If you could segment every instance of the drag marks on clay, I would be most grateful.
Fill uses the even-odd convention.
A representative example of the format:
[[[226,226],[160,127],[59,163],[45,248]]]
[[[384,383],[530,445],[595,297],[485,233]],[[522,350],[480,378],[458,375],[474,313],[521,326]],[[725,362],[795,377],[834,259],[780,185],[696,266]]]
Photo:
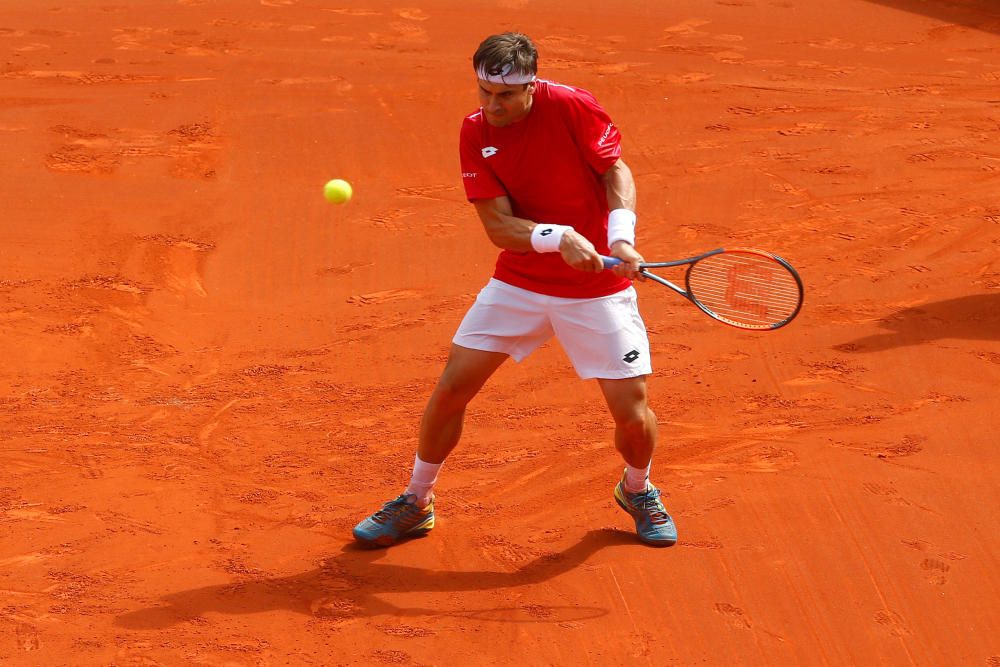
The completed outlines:
[[[449,192],[455,192],[459,189],[457,186],[445,184],[431,184],[396,188],[396,193],[401,196],[411,197],[439,201],[439,200],[454,201],[453,199],[441,197],[442,194]],[[414,211],[408,211],[407,215],[414,213]],[[464,203],[464,199],[461,203]]]
[[[523,449],[505,449],[501,452],[495,452],[469,451],[468,453],[456,452],[449,460],[450,467],[460,470],[477,470],[497,468],[536,458],[539,454],[537,450]],[[469,415],[467,422],[474,424],[490,424],[495,422],[493,418],[479,417],[480,413]],[[512,427],[516,420],[511,419],[503,421],[510,421]]]
[[[398,222],[401,219],[415,215],[417,211],[413,209],[399,208],[385,209],[368,218],[366,221],[375,227],[381,228],[387,231],[400,231],[408,227]]]
[[[723,616],[731,627],[741,630],[751,629],[753,626],[749,618],[742,609],[729,603],[715,603],[714,608],[717,613]]]
[[[991,364],[1000,365],[1000,353],[989,352],[981,351],[976,351],[972,353],[972,354],[981,360]]]
[[[777,130],[777,134],[781,136],[806,136],[821,133],[833,133],[838,130],[828,127],[825,123],[819,122],[800,122],[791,127]]]
[[[948,580],[948,573],[951,568],[948,564],[936,559],[929,558],[923,560],[920,565],[921,570],[926,574],[926,580],[933,585],[942,586],[946,584]]]
[[[331,75],[296,77],[291,77],[276,79],[259,79],[255,82],[263,85],[280,86],[319,85],[326,87],[330,87],[340,94],[345,94],[353,89],[354,85],[343,77],[331,74]]]
[[[190,238],[161,234],[139,236],[135,239],[143,244],[135,250],[142,256],[141,267],[155,267],[150,278],[154,284],[178,294],[192,294],[202,297],[207,295],[203,283],[204,266],[207,259],[207,254],[215,249],[215,244],[198,241]]]
[[[96,516],[104,522],[107,526],[108,531],[114,533],[124,533],[130,535],[137,535],[141,534],[154,535],[161,535],[165,532],[161,527],[153,523],[131,517],[120,512],[110,511],[97,512]]]
[[[497,516],[504,509],[503,505],[495,503],[486,503],[469,499],[476,498],[483,498],[481,486],[474,486],[454,487],[449,490],[448,497],[448,504],[451,515],[456,518],[451,520],[458,521],[457,517],[474,517],[477,523],[485,519]],[[449,465],[451,461],[449,456]]]
[[[500,535],[483,535],[476,540],[478,550],[484,555],[488,562],[498,564],[511,571],[515,571],[528,562],[533,560],[538,556],[538,552],[514,543]]]
[[[214,179],[220,141],[212,124],[208,122],[197,122],[179,126],[164,133],[150,133],[139,130],[114,129],[106,131],[85,130],[66,125],[59,125],[49,128],[51,132],[62,137],[63,143],[46,155],[45,166],[52,171],[93,175],[110,175],[124,165],[130,164],[139,159],[164,158],[170,160],[170,175],[179,178]]]
[[[396,15],[404,19],[415,21],[427,21],[430,17],[423,9],[417,8],[398,8],[393,10]]]
[[[720,497],[709,501],[696,508],[691,508],[675,511],[671,511],[676,517],[686,519],[701,516],[734,507],[737,503],[734,499],[726,497]],[[663,493],[664,498],[669,498],[670,493]]]
[[[678,542],[678,545],[682,548],[689,548],[701,550],[707,550],[711,551],[723,549],[724,548],[723,544],[715,540],[695,540],[691,541],[687,539],[683,539]]]
[[[687,84],[698,83],[714,78],[713,74],[702,72],[690,72],[685,74],[675,75],[669,75],[666,77],[669,82],[677,84]],[[724,126],[720,126],[719,129],[729,129]],[[713,129],[710,125],[708,129]]]
[[[404,651],[389,649],[376,649],[370,652],[371,658],[376,662],[387,664],[412,664],[412,657]]]
[[[873,620],[880,626],[890,635],[896,637],[904,637],[911,636],[912,632],[909,628],[904,619],[900,614],[890,609],[881,609],[874,613]]]
[[[253,488],[239,496],[238,501],[243,504],[262,505],[271,504],[281,496],[281,492],[274,489]]]
[[[909,500],[901,495],[891,481],[887,483],[877,482],[871,482],[863,484],[862,488],[867,492],[883,499],[886,503],[904,507],[914,507],[933,514],[939,514],[939,513],[927,507]]]
[[[321,11],[329,12],[335,14],[354,17],[369,16],[381,16],[382,12],[369,9],[339,8],[322,8]]]
[[[901,543],[909,549],[916,551],[919,555],[920,561],[918,567],[924,578],[928,583],[937,586],[947,585],[952,567],[951,563],[957,563],[968,558],[965,554],[940,548],[924,540],[918,539],[902,539]]]
[[[166,149],[166,155],[172,159],[170,174],[177,178],[190,178],[203,180],[216,178],[217,152],[220,148],[220,141],[214,123],[203,121],[181,125],[167,132],[163,138],[172,143]]]
[[[726,112],[739,117],[741,116],[752,117],[769,116],[783,114],[797,114],[802,112],[802,109],[793,105],[784,104],[773,106],[744,106],[740,105],[727,107]]]
[[[427,31],[422,27],[411,22],[396,21],[389,24],[390,31],[385,33],[369,32],[367,47],[376,50],[390,50],[396,52],[425,52],[430,41]]]
[[[105,475],[105,471],[101,461],[104,457],[100,455],[86,454],[71,454],[69,458],[70,464],[79,469],[81,477],[85,479],[96,480],[102,479]]]
[[[804,43],[811,48],[822,50],[828,50],[839,51],[852,50],[857,47],[855,43],[843,40],[837,37],[833,37],[823,40],[814,40]]]
[[[120,572],[115,574],[102,571],[85,574],[74,572],[51,570],[44,576],[53,583],[46,588],[46,592],[53,601],[48,612],[59,615],[74,613],[86,615],[103,614],[109,613],[109,606],[115,597],[107,588],[119,585],[128,579],[128,575]]]
[[[14,70],[0,74],[0,79],[28,79],[43,80],[74,85],[132,84],[152,83],[166,80],[164,76],[154,75],[141,75],[98,73],[73,70]]]
[[[77,100],[66,98],[13,97],[6,97],[0,96],[0,109],[28,108],[54,106],[73,103]],[[10,132],[24,131],[28,127],[14,126],[0,126],[0,130]]]
[[[414,299],[418,297],[423,293],[417,290],[407,289],[390,289],[371,293],[351,296],[347,299],[347,303],[365,306]],[[417,321],[423,321],[423,318],[419,318],[414,323]],[[390,323],[385,326],[392,326]]]
[[[22,622],[18,622],[15,627],[15,632],[16,646],[20,651],[29,652],[39,650],[42,645],[39,636],[38,628],[33,624]]]
[[[9,568],[35,564],[43,560],[51,557],[52,555],[39,552],[17,555],[2,559],[0,559],[0,568]],[[8,592],[0,590],[0,594]]]
[[[354,262],[346,264],[317,270],[319,275],[335,276],[347,275],[363,268],[373,267],[375,263],[367,262]]]
[[[868,372],[867,368],[860,364],[854,363],[844,358],[831,358],[833,359],[810,361],[800,361],[800,365],[808,369],[806,374],[786,381],[789,386],[797,386],[814,384],[826,382],[835,382],[847,384],[856,387],[861,387],[856,381],[856,376]]]
[[[772,639],[782,642],[787,641],[780,635],[755,625],[748,614],[741,607],[725,602],[719,602],[714,605],[715,612],[723,617],[728,625],[735,630],[752,630],[756,633],[764,635]]]
[[[842,448],[860,452],[866,456],[883,460],[892,460],[915,455],[922,451],[927,440],[925,436],[913,434],[903,435],[900,440],[891,442],[877,441],[873,442],[867,440],[862,443],[854,444],[841,444]]]

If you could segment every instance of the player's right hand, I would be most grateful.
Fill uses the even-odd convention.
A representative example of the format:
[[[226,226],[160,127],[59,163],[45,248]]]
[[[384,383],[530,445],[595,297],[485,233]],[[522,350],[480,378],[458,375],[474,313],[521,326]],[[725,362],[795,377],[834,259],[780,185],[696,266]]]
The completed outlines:
[[[645,278],[640,272],[640,265],[645,261],[641,254],[627,241],[617,241],[611,248],[610,255],[615,258],[622,260],[622,263],[614,267],[613,270],[616,275],[627,278],[631,280],[645,280]]]
[[[599,272],[604,270],[603,261],[600,255],[590,241],[574,230],[569,230],[562,237],[559,250],[564,261],[575,269],[587,272]]]

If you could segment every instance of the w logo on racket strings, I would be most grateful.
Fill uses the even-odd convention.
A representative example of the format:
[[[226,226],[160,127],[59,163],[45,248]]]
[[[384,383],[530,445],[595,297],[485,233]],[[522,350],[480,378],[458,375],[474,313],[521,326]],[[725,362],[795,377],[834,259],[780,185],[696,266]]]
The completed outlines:
[[[631,363],[635,361],[639,358],[640,354],[637,350],[633,349],[624,355],[622,359],[627,363]]]

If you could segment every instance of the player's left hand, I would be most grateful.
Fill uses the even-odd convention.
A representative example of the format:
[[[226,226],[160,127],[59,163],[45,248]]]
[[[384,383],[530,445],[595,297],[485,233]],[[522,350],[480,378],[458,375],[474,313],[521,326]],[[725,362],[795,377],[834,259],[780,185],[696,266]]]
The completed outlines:
[[[625,241],[619,241],[614,244],[610,250],[610,255],[623,261],[611,269],[617,275],[633,280],[637,279],[642,280],[646,278],[639,273],[640,269],[639,265],[645,260],[632,245]]]
[[[604,270],[601,256],[590,241],[576,231],[571,229],[565,232],[560,243],[560,252],[563,259],[567,264],[580,271],[597,273]]]

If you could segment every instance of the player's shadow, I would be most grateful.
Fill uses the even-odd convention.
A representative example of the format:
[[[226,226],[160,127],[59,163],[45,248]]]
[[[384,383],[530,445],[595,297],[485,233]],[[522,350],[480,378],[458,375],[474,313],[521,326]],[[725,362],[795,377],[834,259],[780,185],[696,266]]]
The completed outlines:
[[[378,562],[388,553],[385,549],[363,549],[352,543],[342,547],[341,553],[326,560],[317,568],[300,574],[205,587],[171,594],[161,598],[165,604],[119,615],[115,625],[132,629],[156,629],[194,620],[207,612],[235,615],[281,610],[335,619],[362,616],[416,617],[448,615],[507,622],[563,622],[604,616],[608,611],[602,608],[574,606],[547,607],[543,606],[464,609],[401,607],[384,600],[382,594],[425,592],[432,593],[491,591],[537,584],[571,571],[603,548],[621,545],[638,546],[633,533],[609,529],[588,531],[578,543],[561,553],[542,555],[512,572],[482,571],[441,571]]]
[[[894,348],[918,345],[942,339],[983,340],[995,341],[1000,339],[1000,294],[978,294],[920,305],[900,310],[881,319],[878,324],[889,332],[868,336],[834,346],[838,350],[846,352],[876,352]]]
[[[870,2],[895,9],[926,16],[949,23],[993,33],[1000,33],[1000,7],[995,0],[965,0],[959,3],[952,0],[867,0]]]

